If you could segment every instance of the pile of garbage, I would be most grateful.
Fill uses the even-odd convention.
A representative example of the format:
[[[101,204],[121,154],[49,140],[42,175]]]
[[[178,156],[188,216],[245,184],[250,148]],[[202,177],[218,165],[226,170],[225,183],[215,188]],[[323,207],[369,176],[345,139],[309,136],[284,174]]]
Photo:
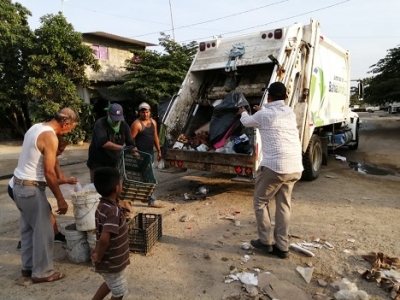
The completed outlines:
[[[239,108],[244,107],[250,112],[250,108],[249,104],[242,93],[232,91],[215,107],[210,121],[204,124],[194,132],[195,136],[187,136],[184,134],[180,134],[172,148],[193,151],[212,151],[226,153],[238,153],[251,154],[253,151],[253,147],[250,143],[249,135],[252,134],[252,130],[247,130],[242,127],[240,121],[240,115],[237,114]]]
[[[372,282],[377,282],[380,287],[386,291],[390,293],[390,298],[396,300],[400,300],[400,272],[396,271],[396,268],[400,267],[400,259],[396,257],[390,257],[381,252],[376,253],[372,252],[367,255],[363,255],[362,257],[371,264],[372,268],[371,269],[360,272],[362,277],[366,280]]]

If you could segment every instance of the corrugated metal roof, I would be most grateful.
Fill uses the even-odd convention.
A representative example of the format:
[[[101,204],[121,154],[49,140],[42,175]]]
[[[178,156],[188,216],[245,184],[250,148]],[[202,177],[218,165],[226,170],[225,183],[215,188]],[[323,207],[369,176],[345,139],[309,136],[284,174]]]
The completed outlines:
[[[119,41],[135,45],[138,45],[146,47],[149,46],[159,46],[156,44],[148,43],[146,42],[128,38],[104,32],[98,31],[96,32],[92,32],[82,33],[83,36],[93,36],[100,37],[112,40]]]

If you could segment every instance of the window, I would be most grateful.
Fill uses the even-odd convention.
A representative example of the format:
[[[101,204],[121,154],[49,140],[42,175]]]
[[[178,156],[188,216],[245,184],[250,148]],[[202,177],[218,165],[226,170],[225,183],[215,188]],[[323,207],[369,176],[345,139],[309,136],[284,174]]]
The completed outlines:
[[[94,54],[95,58],[101,59],[104,60],[108,60],[108,48],[104,46],[98,45],[92,45],[92,49],[96,52]]]

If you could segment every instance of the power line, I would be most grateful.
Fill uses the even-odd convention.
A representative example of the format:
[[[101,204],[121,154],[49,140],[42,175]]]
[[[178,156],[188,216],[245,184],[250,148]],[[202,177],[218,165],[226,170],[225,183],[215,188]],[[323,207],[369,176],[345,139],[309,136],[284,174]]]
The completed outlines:
[[[253,11],[257,10],[285,2],[289,1],[291,0],[280,0],[282,1],[275,2],[270,4],[255,8],[251,9],[241,12],[214,19],[209,20],[191,24],[187,25],[180,26],[175,28],[175,30],[180,29],[191,27],[203,24],[217,21],[228,18],[247,13]],[[132,37],[135,38],[150,35],[159,33],[161,31],[155,31],[157,32],[153,32],[139,35]],[[169,31],[171,30],[164,30],[164,32]]]
[[[223,33],[222,35],[226,35],[245,31],[247,30],[256,28],[261,27],[275,23],[291,19],[301,16],[309,14],[315,12],[323,10],[337,6],[345,3],[350,1],[352,0],[344,0],[346,1],[338,2],[338,3],[327,6],[317,9],[313,10],[303,13],[284,18],[266,23],[261,25],[258,25],[239,30],[228,32]],[[207,39],[210,37],[208,36],[209,37],[205,37],[194,39],[181,41],[181,43],[187,42],[189,41]]]

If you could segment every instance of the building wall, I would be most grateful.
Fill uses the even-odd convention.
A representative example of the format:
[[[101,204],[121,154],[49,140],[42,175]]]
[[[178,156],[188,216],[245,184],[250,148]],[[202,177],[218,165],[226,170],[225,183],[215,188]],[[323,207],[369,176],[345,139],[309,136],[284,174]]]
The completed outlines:
[[[99,63],[102,69],[98,72],[94,72],[91,68],[87,67],[86,73],[90,80],[95,82],[100,81],[118,82],[123,81],[123,76],[127,73],[125,69],[125,60],[130,59],[134,56],[129,50],[138,49],[144,49],[144,47],[139,46],[111,40],[93,36],[94,37],[84,37],[84,44],[92,47],[94,45],[99,45],[107,48],[108,59],[99,58]]]

